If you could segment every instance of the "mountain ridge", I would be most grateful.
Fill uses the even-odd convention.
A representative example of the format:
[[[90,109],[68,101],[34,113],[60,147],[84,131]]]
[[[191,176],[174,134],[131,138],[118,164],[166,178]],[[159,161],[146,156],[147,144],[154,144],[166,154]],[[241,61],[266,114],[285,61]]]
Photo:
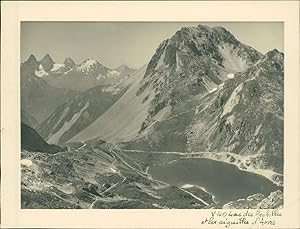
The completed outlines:
[[[249,47],[244,45],[236,40],[227,30],[218,28],[212,30],[202,26],[190,28],[183,28],[175,33],[171,38],[163,41],[156,50],[154,54],[146,67],[143,77],[137,78],[141,82],[136,83],[137,90],[135,92],[135,97],[142,97],[139,105],[144,107],[146,101],[147,107],[143,108],[147,110],[147,114],[143,118],[144,120],[139,124],[139,128],[135,127],[132,130],[130,126],[123,127],[136,135],[142,132],[161,118],[158,114],[163,115],[168,107],[173,107],[182,102],[196,96],[203,96],[229,78],[228,74],[238,72],[239,68],[234,70],[223,63],[226,58],[232,60],[227,62],[233,62],[238,58],[242,64],[240,67],[246,69],[260,58],[262,54]],[[97,126],[109,122],[109,114],[106,120],[102,117],[88,128],[91,128],[91,133],[95,133],[93,125]],[[93,134],[89,137],[102,137],[115,135],[119,137],[120,134],[113,131],[110,133],[97,135]],[[220,51],[224,45],[224,41],[231,42],[225,51]],[[136,100],[133,95],[125,100],[132,101]],[[82,139],[77,136],[77,140],[87,140],[86,137]],[[123,140],[130,140],[125,134]],[[88,134],[88,129],[84,129],[84,133]],[[106,129],[114,129],[108,125]],[[221,34],[225,34],[225,38],[222,38]],[[207,55],[210,50],[213,54]],[[245,61],[241,59],[249,58]]]

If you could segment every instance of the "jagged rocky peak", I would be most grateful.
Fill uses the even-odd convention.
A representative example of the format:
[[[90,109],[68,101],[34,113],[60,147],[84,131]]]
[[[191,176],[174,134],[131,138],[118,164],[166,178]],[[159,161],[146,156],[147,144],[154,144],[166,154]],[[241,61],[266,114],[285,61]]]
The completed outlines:
[[[152,73],[159,66],[163,65],[167,67],[180,66],[186,66],[194,60],[195,64],[200,64],[198,60],[200,57],[202,62],[212,62],[224,68],[228,69],[228,71],[233,73],[236,72],[244,71],[259,60],[262,54],[256,50],[240,42],[228,31],[222,27],[212,27],[201,25],[196,26],[198,27],[184,27],[179,30],[169,39],[163,41],[157,49],[150,61],[145,76],[146,76]]]
[[[199,24],[197,27],[184,27],[177,31],[174,37],[180,38],[189,37],[193,39],[194,40],[198,38],[197,42],[204,42],[208,40],[213,40],[216,42],[224,41],[231,42],[235,42],[236,38],[228,31],[224,28],[220,26],[211,27]]]
[[[101,65],[99,61],[94,59],[88,58],[89,59],[85,59],[80,65],[80,66],[87,67],[97,66]]]
[[[100,70],[101,74],[104,74],[109,70],[104,66],[99,62],[100,61],[93,59],[89,58],[85,60],[76,68],[76,70],[86,74],[95,73],[99,73]]]
[[[51,70],[53,67],[55,63],[52,58],[51,58],[49,54],[46,54],[42,59],[40,62],[40,66],[41,64],[43,68],[46,72]]]
[[[240,42],[235,38],[233,34],[232,34],[224,28],[219,26],[213,27],[206,26],[202,25],[198,25],[197,27],[184,27],[177,31],[174,36],[170,39],[172,43],[176,43],[178,48],[184,50],[187,45],[190,51],[195,51],[199,55],[206,55],[219,48],[219,46],[225,44],[223,43],[228,43],[237,46]],[[197,51],[192,48],[197,48]]]
[[[276,49],[274,49],[268,52],[261,58],[260,62],[263,62],[268,61],[272,63],[272,64],[276,63],[283,67],[283,64],[284,54],[280,52]]]
[[[30,66],[34,68],[37,68],[38,66],[38,62],[36,58],[32,53],[29,57],[24,63],[25,64],[28,66]]]
[[[24,62],[29,63],[36,63],[37,65],[38,62],[36,58],[32,53],[27,60]]]
[[[75,64],[74,60],[72,58],[69,57],[65,58],[65,59],[63,63],[66,68],[71,69]]]
[[[258,71],[264,70],[265,71],[270,73],[271,72],[275,73],[276,72],[281,75],[284,76],[281,74],[284,70],[284,54],[280,52],[276,49],[274,49],[268,52],[258,60],[253,69],[255,69]],[[274,76],[274,73],[273,75],[270,76]]]

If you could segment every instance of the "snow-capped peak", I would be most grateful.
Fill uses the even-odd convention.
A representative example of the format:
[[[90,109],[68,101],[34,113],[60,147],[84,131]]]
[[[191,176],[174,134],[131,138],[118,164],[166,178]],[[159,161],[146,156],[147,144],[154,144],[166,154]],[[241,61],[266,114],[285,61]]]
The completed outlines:
[[[99,67],[100,66],[102,65],[96,60],[92,59],[87,59],[79,65],[77,69],[82,72],[89,72],[94,70],[94,69]]]

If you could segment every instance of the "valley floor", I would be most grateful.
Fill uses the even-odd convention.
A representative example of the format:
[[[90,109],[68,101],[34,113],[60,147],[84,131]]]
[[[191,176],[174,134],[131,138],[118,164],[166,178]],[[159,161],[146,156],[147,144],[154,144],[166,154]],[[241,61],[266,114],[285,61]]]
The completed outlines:
[[[152,208],[175,208],[179,209],[198,208],[219,208],[231,206],[238,208],[242,204],[229,203],[225,206],[217,204],[214,200],[214,196],[201,187],[187,184],[179,186],[171,185],[161,181],[153,179],[149,172],[149,167],[153,165],[158,165],[169,164],[178,159],[194,157],[208,157],[208,153],[195,153],[187,155],[183,153],[169,152],[154,152],[128,151],[117,150],[111,145],[107,144],[103,144],[97,147],[86,145],[79,145],[75,147],[68,146],[68,151],[55,154],[49,154],[25,151],[21,153],[22,157],[22,193],[22,208],[54,208],[58,209],[65,208],[121,208],[125,209]],[[262,201],[268,197],[260,194],[259,198],[255,198],[255,204],[250,197],[250,208],[255,208]],[[215,155],[211,159],[219,160],[223,159]],[[249,200],[245,200],[241,206],[245,206],[246,202]],[[281,191],[275,195],[282,196]],[[275,207],[282,205],[280,201]]]

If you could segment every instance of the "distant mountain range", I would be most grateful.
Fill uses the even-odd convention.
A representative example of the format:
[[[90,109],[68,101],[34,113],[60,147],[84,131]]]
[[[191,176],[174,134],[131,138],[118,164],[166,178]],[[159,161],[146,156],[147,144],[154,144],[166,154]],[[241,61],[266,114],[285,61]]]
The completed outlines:
[[[66,58],[63,63],[55,63],[48,53],[39,61],[36,60],[35,56],[31,55],[27,61],[25,61],[23,65],[29,65],[33,66],[34,75],[41,78],[45,79],[48,83],[55,87],[60,88],[65,88],[77,91],[84,91],[93,87],[100,85],[109,85],[113,84],[117,82],[121,79],[132,74],[135,70],[128,67],[124,65],[122,65],[115,69],[111,69],[105,66],[98,61],[93,59],[86,59],[81,63],[77,65],[70,57]]]
[[[39,62],[33,54],[23,63],[21,65],[21,90],[22,110],[23,110],[35,118],[40,123],[50,116],[53,111],[60,105],[84,91],[100,85],[106,85],[106,86],[118,84],[131,75],[135,70],[123,65],[119,66],[116,70],[109,69],[96,60],[88,59],[77,65],[75,63],[71,58],[66,58],[62,64],[56,64],[48,53]]]

